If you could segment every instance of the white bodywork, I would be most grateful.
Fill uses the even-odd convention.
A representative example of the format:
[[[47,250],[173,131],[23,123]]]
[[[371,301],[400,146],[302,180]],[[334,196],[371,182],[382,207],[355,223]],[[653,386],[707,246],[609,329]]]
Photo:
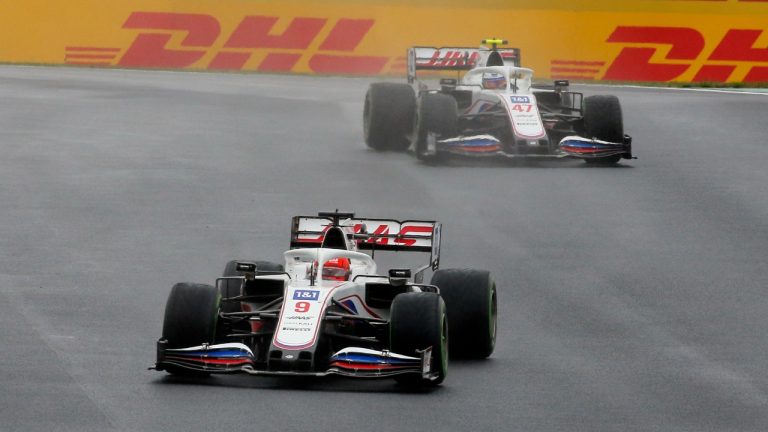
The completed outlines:
[[[547,136],[538,108],[535,97],[531,90],[532,84],[533,70],[526,68],[511,66],[491,66],[489,67],[479,67],[468,71],[461,80],[457,90],[472,90],[472,104],[464,113],[469,114],[477,114],[501,101],[505,106],[516,136],[523,139],[534,140],[533,145],[538,145],[538,140]],[[490,74],[502,75],[505,79],[506,87],[498,89],[483,89],[482,84],[483,76]]]
[[[333,249],[320,248],[316,249],[298,249],[285,252],[285,269],[291,278],[286,287],[285,296],[273,344],[283,349],[300,350],[313,345],[320,331],[321,318],[332,297],[337,301],[350,303],[363,316],[379,318],[388,312],[384,310],[374,311],[364,306],[363,301],[366,277],[353,281],[357,275],[376,275],[376,265],[371,257],[361,252]],[[350,275],[347,281],[324,280],[318,275],[322,275],[325,263],[335,258],[346,258],[350,260]]]

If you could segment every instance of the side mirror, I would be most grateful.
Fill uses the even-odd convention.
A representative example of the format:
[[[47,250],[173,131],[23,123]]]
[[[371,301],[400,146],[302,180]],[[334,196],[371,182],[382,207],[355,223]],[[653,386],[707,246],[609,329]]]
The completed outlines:
[[[255,275],[257,271],[257,267],[255,263],[243,262],[237,262],[235,268],[238,271],[243,273],[246,280],[253,280]]]
[[[452,78],[441,78],[439,82],[440,86],[443,91],[447,91],[454,90],[456,87],[458,82],[456,79]]]
[[[401,286],[406,284],[411,277],[411,269],[389,269],[389,281],[392,286]]]
[[[256,271],[256,263],[238,262],[236,264],[236,270],[241,272],[248,273],[255,273]]]

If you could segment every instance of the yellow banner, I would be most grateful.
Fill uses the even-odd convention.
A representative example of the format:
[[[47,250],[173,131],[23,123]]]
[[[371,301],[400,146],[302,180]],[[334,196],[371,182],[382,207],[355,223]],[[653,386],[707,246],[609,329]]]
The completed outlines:
[[[369,1],[351,0],[298,0],[291,2],[252,0],[57,0],[27,0],[0,6],[0,61],[9,63],[62,64],[85,66],[278,72],[283,73],[365,75],[405,75],[405,50],[410,46],[477,46],[482,38],[496,37],[510,40],[510,46],[521,48],[523,65],[534,69],[539,78],[566,78],[575,80],[756,82],[768,80],[768,1],[732,0],[559,1],[479,0],[472,2],[453,0],[421,0],[417,6],[410,0]]]

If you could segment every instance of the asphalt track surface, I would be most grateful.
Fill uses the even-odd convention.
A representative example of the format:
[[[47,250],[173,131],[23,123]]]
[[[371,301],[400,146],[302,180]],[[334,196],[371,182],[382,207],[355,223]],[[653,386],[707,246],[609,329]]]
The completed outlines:
[[[768,269],[768,144],[768,96],[647,89],[581,87],[586,94],[613,92],[622,99],[627,131],[634,136],[637,159],[613,168],[591,168],[577,160],[515,165],[507,164],[424,166],[407,154],[370,152],[362,142],[361,111],[368,80],[358,79],[17,67],[0,68],[0,431],[199,431],[206,430],[319,431],[765,431],[768,427]],[[175,281],[212,282],[230,258],[279,259],[288,242],[290,216],[338,208],[369,217],[435,218],[444,222],[443,267],[477,267],[491,270],[499,286],[500,329],[497,350],[487,362],[452,362],[445,385],[430,392],[411,392],[388,381],[304,380],[231,376],[185,381],[150,370],[168,293]]]

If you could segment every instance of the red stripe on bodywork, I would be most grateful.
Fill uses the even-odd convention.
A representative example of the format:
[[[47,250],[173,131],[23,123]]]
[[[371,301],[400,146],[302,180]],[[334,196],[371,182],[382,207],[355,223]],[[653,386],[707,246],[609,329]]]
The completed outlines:
[[[340,361],[331,362],[331,366],[335,366],[347,369],[377,370],[392,370],[413,368],[413,365],[397,365],[375,364],[360,363]]]
[[[234,365],[239,364],[245,364],[252,363],[248,360],[240,359],[228,359],[208,358],[202,359],[198,358],[180,357],[172,356],[168,356],[165,358],[170,360],[185,361],[190,361],[208,364]]]

